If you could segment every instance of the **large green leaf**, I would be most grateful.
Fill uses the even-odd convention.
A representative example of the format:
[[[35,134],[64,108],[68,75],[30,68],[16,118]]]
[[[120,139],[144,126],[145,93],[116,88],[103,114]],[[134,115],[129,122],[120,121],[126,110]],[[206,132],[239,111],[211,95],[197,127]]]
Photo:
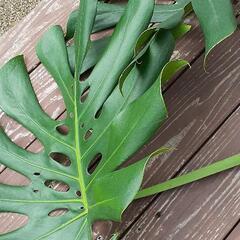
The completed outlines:
[[[174,48],[174,38],[170,30],[162,30],[157,34],[142,58],[142,63],[133,67],[123,86],[123,96],[120,92],[118,85],[118,80],[121,73],[131,60],[136,42],[139,36],[147,27],[150,21],[155,1],[146,1],[131,0],[112,37],[106,50],[86,81],[79,81],[79,74],[95,63],[87,64],[86,60],[91,54],[89,47],[89,38],[94,20],[96,8],[95,1],[86,0],[81,2],[75,41],[74,52],[75,60],[71,60],[72,64],[76,63],[74,69],[70,68],[67,48],[62,30],[59,26],[55,26],[45,33],[38,43],[36,48],[38,57],[57,83],[63,96],[67,111],[67,116],[65,120],[59,121],[52,120],[41,108],[34,93],[22,55],[15,57],[0,69],[0,108],[7,114],[33,133],[43,143],[44,149],[41,153],[33,154],[17,146],[1,130],[0,135],[0,162],[29,178],[32,182],[27,186],[23,187],[0,185],[0,212],[13,212],[27,215],[29,220],[26,226],[16,231],[0,236],[1,240],[51,239],[56,240],[60,238],[72,240],[83,239],[91,239],[91,226],[97,220],[112,220],[119,221],[122,213],[135,197],[141,185],[145,166],[150,156],[127,167],[121,168],[122,164],[149,139],[166,117],[166,110],[161,92],[161,82],[157,79],[163,67],[169,60]],[[58,192],[46,186],[47,182],[52,180],[63,182],[69,186],[69,190],[65,192]],[[53,153],[64,154],[71,160],[71,166],[65,166],[51,159]],[[52,217],[47,214],[57,209],[65,209],[69,211],[62,216]],[[93,159],[100,154],[101,160],[92,173],[88,171]],[[69,129],[68,135],[61,134],[57,129],[60,125],[66,125]],[[82,192],[80,197],[75,193]],[[87,96],[85,89],[89,89]],[[85,99],[81,96],[85,94]]]
[[[179,23],[190,0],[180,0],[172,6],[160,5],[153,15],[154,0],[148,1],[130,0],[127,6],[106,5],[95,0],[82,0],[79,10],[70,21],[68,39],[75,31],[74,46],[67,47],[62,29],[58,26],[52,27],[39,41],[36,48],[38,57],[57,83],[63,96],[67,112],[66,120],[54,121],[41,109],[32,88],[23,57],[18,55],[0,69],[0,108],[7,114],[33,133],[43,143],[44,149],[41,153],[33,154],[15,145],[2,130],[0,134],[0,162],[29,178],[31,182],[28,186],[19,187],[0,184],[0,211],[24,214],[29,217],[28,224],[19,230],[0,236],[0,240],[23,240],[28,239],[39,240],[43,239],[56,240],[60,238],[72,240],[87,240],[92,238],[92,224],[97,220],[120,220],[122,213],[135,197],[142,197],[169,188],[168,184],[138,193],[143,177],[145,167],[152,155],[126,167],[122,167],[123,163],[143,145],[157,129],[166,117],[167,113],[161,92],[161,87],[175,71],[186,65],[185,61],[175,61],[168,63],[173,51],[176,37],[185,32],[186,28],[170,30]],[[119,22],[112,37],[94,42],[90,42],[90,33],[114,25]],[[162,22],[152,36],[136,47],[151,21]],[[62,182],[69,186],[68,192],[59,192],[49,188],[47,183],[52,180]],[[140,54],[141,60],[131,66],[120,88],[118,84],[119,78],[125,69],[134,59],[134,53]],[[214,172],[216,168],[208,172],[198,172],[170,185],[182,184]],[[55,153],[66,155],[71,161],[71,166],[65,166],[53,160]],[[48,214],[59,209],[67,210],[66,214],[53,218]],[[88,78],[84,82],[81,73],[96,65]],[[65,136],[58,131],[58,126],[66,125],[70,132]],[[100,161],[93,168],[92,164],[97,156]],[[222,170],[227,167],[225,163],[218,168]],[[115,16],[112,6],[118,8]],[[163,153],[163,148],[153,154]],[[102,12],[98,8],[101,4]],[[231,166],[237,163],[233,161]]]
[[[206,57],[209,53],[216,45],[229,36],[236,30],[237,25],[236,18],[234,17],[232,5],[231,0],[192,0],[192,5],[195,12],[200,22],[205,38]]]

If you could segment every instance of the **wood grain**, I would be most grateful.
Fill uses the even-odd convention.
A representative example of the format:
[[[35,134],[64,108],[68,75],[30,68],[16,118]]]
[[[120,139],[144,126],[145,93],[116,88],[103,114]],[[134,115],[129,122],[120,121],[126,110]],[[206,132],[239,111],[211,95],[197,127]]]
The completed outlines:
[[[224,238],[235,224],[240,218],[240,176],[239,167],[216,175],[183,187],[162,194],[151,206],[137,222],[129,232],[123,239],[149,240],[156,239],[158,235],[162,240],[178,239],[185,240],[198,240],[203,239],[211,240],[215,239],[219,240]],[[240,107],[234,113],[212,137],[181,172],[181,174],[185,173],[217,161],[240,152],[240,146],[239,142],[240,136]]]
[[[0,66],[6,62],[11,58],[18,54],[24,54],[28,70],[32,71],[35,67],[39,65],[39,61],[36,57],[34,47],[37,41],[42,34],[50,25],[59,24],[65,26],[69,14],[76,6],[78,1],[70,0],[63,1],[59,0],[43,0],[23,21],[0,38]],[[52,118],[57,118],[64,110],[64,104],[56,84],[48,74],[44,68],[41,65],[29,75],[30,77],[37,96],[42,107]],[[3,112],[0,112],[0,124],[4,129],[13,142],[24,148],[28,146],[31,142],[35,142],[27,149],[30,151],[37,152],[42,149],[42,145],[37,141],[35,141],[35,136],[27,130],[25,128],[6,116]],[[6,232],[11,231],[25,224],[28,218],[13,214],[1,214],[0,217],[1,226],[0,232]],[[0,168],[0,182],[16,185],[25,185],[28,181],[25,177],[9,169],[5,171],[5,167],[1,165]]]
[[[17,25],[11,29],[0,38],[0,66],[7,62],[11,58],[15,56],[20,54],[24,54],[28,70],[32,70],[39,62],[36,56],[34,48],[36,43],[39,38],[47,29],[51,25],[57,24],[65,27],[69,13],[77,6],[78,0],[42,0],[42,2],[25,18]]]

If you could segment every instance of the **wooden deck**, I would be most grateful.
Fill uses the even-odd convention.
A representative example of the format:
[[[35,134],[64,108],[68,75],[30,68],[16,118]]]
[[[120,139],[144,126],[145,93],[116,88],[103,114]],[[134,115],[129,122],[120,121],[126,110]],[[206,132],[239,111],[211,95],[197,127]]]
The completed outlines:
[[[194,16],[189,16],[188,21],[194,27],[182,40],[178,42],[174,57],[186,59],[192,64],[191,69],[186,69],[174,79],[164,91],[164,95],[169,112],[169,117],[149,143],[140,150],[136,157],[152,151],[162,145],[174,147],[174,151],[163,157],[156,159],[148,166],[145,176],[144,186],[149,186],[200,167],[240,152],[240,30],[214,50],[208,60],[207,73],[203,71],[204,42],[201,31]],[[240,176],[239,167],[231,170],[189,185],[148,198],[136,201],[126,210],[121,225],[109,222],[99,223],[94,226],[95,234],[95,239],[108,239],[111,232],[120,231],[122,239],[129,240],[240,240]],[[65,26],[67,15],[77,6],[77,0],[43,0],[39,6],[18,25],[0,38],[0,65],[17,54],[24,54],[33,85],[43,109],[55,119],[61,118],[64,114],[64,104],[56,85],[39,62],[34,51],[34,46],[37,40],[49,25],[58,24]],[[0,111],[0,124],[15,143],[22,147],[34,152],[40,151],[42,147],[32,134]],[[15,172],[0,165],[0,183],[17,184],[22,185],[27,184],[27,180]],[[0,232],[4,232],[24,223],[27,219],[14,215],[0,215]],[[240,4],[236,3],[235,8],[237,16],[240,9]]]

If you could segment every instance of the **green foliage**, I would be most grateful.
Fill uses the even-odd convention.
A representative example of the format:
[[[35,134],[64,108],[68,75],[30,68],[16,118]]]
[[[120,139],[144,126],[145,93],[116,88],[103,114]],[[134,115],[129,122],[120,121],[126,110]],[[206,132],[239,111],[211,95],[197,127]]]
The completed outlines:
[[[31,181],[30,185],[22,188],[0,184],[0,211],[21,213],[29,216],[29,223],[19,230],[0,236],[0,240],[21,240],[32,239],[36,240],[79,239],[87,240],[92,238],[92,224],[97,220],[107,220],[120,221],[122,213],[135,198],[147,196],[181,185],[237,165],[239,160],[234,157],[233,161],[226,161],[183,177],[179,180],[165,183],[139,192],[143,177],[145,166],[152,156],[162,154],[169,149],[163,148],[129,166],[123,165],[152,135],[167,117],[167,112],[162,95],[161,88],[173,75],[177,71],[189,64],[182,60],[170,61],[175,45],[175,40],[183,35],[189,30],[189,26],[181,23],[185,8],[189,9],[190,0],[179,0],[175,5],[162,5],[154,6],[154,0],[148,1],[130,0],[127,6],[108,4],[94,0],[81,0],[80,9],[71,14],[68,24],[67,36],[64,36],[63,30],[58,26],[51,27],[39,41],[36,47],[38,58],[58,84],[66,105],[67,117],[61,121],[54,121],[41,109],[32,88],[23,57],[18,55],[0,69],[0,108],[7,114],[33,133],[45,147],[41,153],[33,154],[17,146],[1,130],[0,135],[0,162],[10,168],[28,177]],[[202,9],[195,0],[193,7],[197,13],[206,35],[207,49],[210,49],[232,32],[235,27],[230,6],[223,20],[230,24],[217,36],[209,37],[206,22],[202,16]],[[116,25],[118,23],[112,36],[94,42],[90,42],[90,34]],[[68,192],[58,192],[45,186],[48,180],[62,181],[70,187]],[[71,161],[71,166],[64,166],[52,159],[52,153],[60,153],[68,156]],[[68,209],[67,213],[58,217],[47,216],[55,209]],[[68,135],[63,135],[56,129],[65,124],[69,129]],[[87,79],[83,81],[81,74],[95,66]],[[91,172],[92,160],[100,156],[100,161]],[[65,40],[73,37],[75,32],[74,45],[68,47]],[[222,11],[213,11],[215,7],[211,6],[206,14],[222,14]],[[150,22],[158,23],[148,29]],[[76,195],[77,190],[81,192],[81,196]],[[215,21],[216,26],[222,21]],[[118,235],[114,235],[112,239],[116,239]],[[220,7],[216,4],[216,9]]]
[[[236,19],[233,14],[231,1],[227,0],[203,0],[205,1],[199,0],[193,0],[192,3],[193,8],[199,20],[202,27],[204,33],[205,39],[206,57],[214,47],[223,40],[232,34],[236,29],[237,24]]]

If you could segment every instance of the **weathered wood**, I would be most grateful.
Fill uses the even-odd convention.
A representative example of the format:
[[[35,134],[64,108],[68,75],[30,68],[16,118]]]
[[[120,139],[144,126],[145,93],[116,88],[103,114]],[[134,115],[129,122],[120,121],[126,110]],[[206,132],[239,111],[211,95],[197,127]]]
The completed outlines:
[[[41,64],[39,67],[30,74],[31,81],[37,97],[44,111],[48,113],[52,118],[56,119],[64,111],[65,107],[62,97],[56,84],[51,77],[43,67]],[[16,122],[12,119],[6,116],[5,112],[0,112],[0,126],[4,129],[6,133],[10,138],[11,140],[21,147],[26,148],[31,142],[35,140],[35,136],[25,128],[21,125]],[[4,170],[4,166],[0,166],[0,172]]]
[[[55,83],[51,77],[41,64],[39,67],[30,74],[31,81],[37,97],[41,106],[42,106],[43,110],[49,114],[52,118],[56,119],[62,112],[65,108],[64,103],[56,83]],[[5,112],[0,112],[0,123],[2,128],[5,129],[6,134],[11,138],[13,142],[24,148],[32,141],[36,138],[27,130],[22,127],[17,123],[13,120],[6,116]]]
[[[47,28],[49,25],[59,24],[64,28],[69,14],[76,6],[78,1],[76,0],[59,1],[55,0],[43,1],[24,19],[20,23],[10,30],[0,38],[0,65],[4,64],[8,60],[18,54],[24,54],[26,63],[30,72],[32,70],[40,63],[36,56],[34,47],[39,38]],[[51,117],[56,118],[61,114],[64,108],[62,102],[62,97],[60,96],[56,85],[46,72],[43,67],[40,67],[30,75],[34,89],[35,89],[36,93],[42,107]],[[33,135],[13,120],[8,118],[4,113],[0,111],[0,124],[7,134],[15,143],[24,148],[36,138]],[[5,166],[0,165],[0,173],[4,170]]]
[[[220,45],[213,53],[215,56],[208,59],[212,66],[208,66],[208,70],[212,75],[206,75],[203,70],[202,66],[203,58],[197,61],[191,71],[192,73],[187,72],[166,92],[165,97],[169,110],[169,118],[152,141],[143,148],[143,149],[134,159],[140,158],[145,154],[153,151],[161,146],[165,145],[177,148],[177,150],[160,159],[156,159],[150,164],[145,177],[144,186],[150,186],[172,177],[184,164],[190,160],[192,156],[221,123],[238,103],[238,92],[234,86],[237,83],[239,75],[236,73],[237,69],[237,56],[232,54],[237,48],[239,33],[236,33],[235,37]],[[134,222],[151,202],[153,198],[141,200],[130,206],[123,216],[123,221],[119,228],[121,233]],[[201,35],[191,33],[188,37],[192,37],[192,45],[196,40],[200,41],[199,49],[201,49]],[[239,4],[236,9],[238,12]],[[115,232],[115,224],[113,227]]]
[[[34,48],[37,41],[44,31],[51,25],[58,24],[65,27],[68,15],[76,6],[78,2],[77,0],[43,0],[32,12],[17,25],[11,29],[0,38],[0,66],[2,65],[11,58],[19,54],[24,54],[27,66],[29,70],[33,69],[39,62],[36,56]]]
[[[36,57],[34,47],[38,39],[47,28],[49,25],[59,24],[64,27],[69,13],[77,6],[77,1],[71,0],[64,1],[52,0],[46,0],[48,1],[43,1],[18,25],[6,33],[0,40],[0,65],[4,64],[8,60],[18,54],[24,54],[27,66],[29,71],[33,70],[39,63],[39,61]],[[55,82],[51,78],[42,66],[38,66],[36,70],[31,73],[30,77],[37,96],[42,107],[52,118],[56,118],[63,112],[65,107],[58,89]],[[2,112],[0,112],[0,124],[5,130],[7,134],[15,143],[24,148],[28,146],[35,138],[30,132],[11,119],[10,119]],[[27,220],[26,218],[15,214],[1,214],[0,217],[1,226],[0,232],[5,232],[14,230],[16,227],[24,225]],[[0,168],[0,173],[4,172],[0,176],[0,183],[16,184],[19,185],[25,184],[26,180],[23,176],[9,169],[3,172],[5,167],[1,165]],[[31,151],[36,152],[42,150],[42,145],[36,141],[28,149]]]
[[[211,240],[215,239],[222,240],[240,218],[240,178],[239,167],[216,175],[183,187],[162,194],[137,222],[129,232],[123,239],[149,240],[159,238],[164,240],[171,239],[191,240],[192,239],[196,240],[205,239]],[[234,113],[224,124],[217,133],[213,135],[206,145],[202,148],[185,168],[181,172],[181,174],[185,173],[217,161],[240,152],[240,146],[239,142],[240,134],[240,107]],[[239,89],[239,85],[236,87]]]

